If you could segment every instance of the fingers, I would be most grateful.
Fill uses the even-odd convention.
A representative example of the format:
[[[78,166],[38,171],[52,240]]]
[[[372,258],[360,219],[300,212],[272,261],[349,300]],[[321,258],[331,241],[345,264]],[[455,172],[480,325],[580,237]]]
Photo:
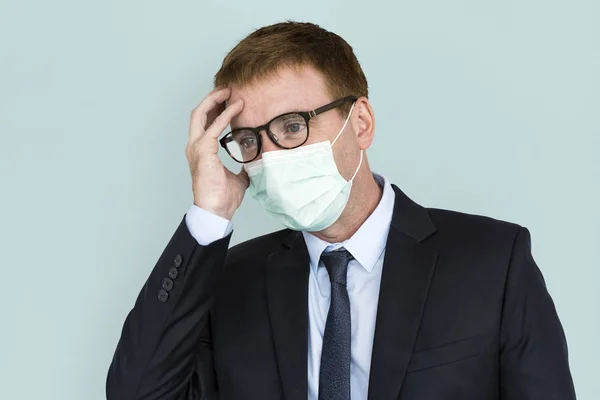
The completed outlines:
[[[223,102],[214,107],[213,109],[208,112],[206,121],[204,125],[204,126],[205,131],[224,110],[225,110],[226,106],[226,102]]]
[[[197,107],[191,112],[189,135],[189,140],[193,141],[202,135],[205,131],[209,112],[227,100],[231,93],[231,89],[226,87],[213,90],[210,94],[205,97]]]
[[[208,128],[202,136],[206,135],[208,137],[215,139],[221,134],[230,123],[233,118],[241,112],[244,106],[243,100],[239,99],[237,101],[229,105],[214,121]]]

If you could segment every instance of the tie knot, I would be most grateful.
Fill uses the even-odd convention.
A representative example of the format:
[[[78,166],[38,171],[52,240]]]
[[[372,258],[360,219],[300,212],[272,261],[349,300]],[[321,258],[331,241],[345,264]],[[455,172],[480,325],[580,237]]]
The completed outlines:
[[[345,248],[341,248],[333,251],[322,252],[321,260],[327,269],[331,283],[338,283],[346,286],[347,267],[349,262],[353,257]]]

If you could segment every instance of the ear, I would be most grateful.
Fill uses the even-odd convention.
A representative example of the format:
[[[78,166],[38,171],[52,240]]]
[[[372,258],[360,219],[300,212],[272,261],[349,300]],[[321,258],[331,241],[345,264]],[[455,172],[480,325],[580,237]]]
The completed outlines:
[[[356,101],[351,119],[354,131],[361,150],[365,150],[370,147],[374,136],[375,128],[375,123],[374,112],[367,97],[361,96]]]

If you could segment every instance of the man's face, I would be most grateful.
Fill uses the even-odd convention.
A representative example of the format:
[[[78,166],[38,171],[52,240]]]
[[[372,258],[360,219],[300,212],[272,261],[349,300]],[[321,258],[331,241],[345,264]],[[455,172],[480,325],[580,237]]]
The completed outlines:
[[[322,75],[312,67],[307,66],[299,68],[286,67],[281,69],[274,75],[261,80],[253,84],[242,87],[233,86],[229,104],[241,98],[244,102],[244,107],[241,113],[234,118],[231,123],[231,129],[243,127],[254,127],[262,125],[279,115],[293,111],[310,111],[327,104],[334,100],[326,90]],[[358,164],[358,159],[360,150],[350,121],[342,134],[333,147],[334,156],[340,173],[347,179],[352,176]],[[319,115],[309,121],[309,136],[307,141],[304,145],[328,140],[333,141],[345,122],[338,108]],[[271,141],[265,132],[261,132],[262,140],[262,152],[282,150]]]

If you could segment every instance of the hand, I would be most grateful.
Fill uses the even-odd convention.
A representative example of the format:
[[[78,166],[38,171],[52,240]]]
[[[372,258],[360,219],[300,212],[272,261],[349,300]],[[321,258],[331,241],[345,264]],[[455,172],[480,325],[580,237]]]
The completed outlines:
[[[192,187],[194,198],[194,204],[203,209],[230,220],[242,201],[250,182],[243,167],[240,173],[234,174],[223,165],[218,156],[218,138],[229,124],[232,118],[241,112],[244,105],[241,99],[225,107],[225,102],[230,96],[231,88],[217,88],[210,93],[192,112],[191,116],[188,142],[186,148],[186,156],[188,160],[192,179]]]

